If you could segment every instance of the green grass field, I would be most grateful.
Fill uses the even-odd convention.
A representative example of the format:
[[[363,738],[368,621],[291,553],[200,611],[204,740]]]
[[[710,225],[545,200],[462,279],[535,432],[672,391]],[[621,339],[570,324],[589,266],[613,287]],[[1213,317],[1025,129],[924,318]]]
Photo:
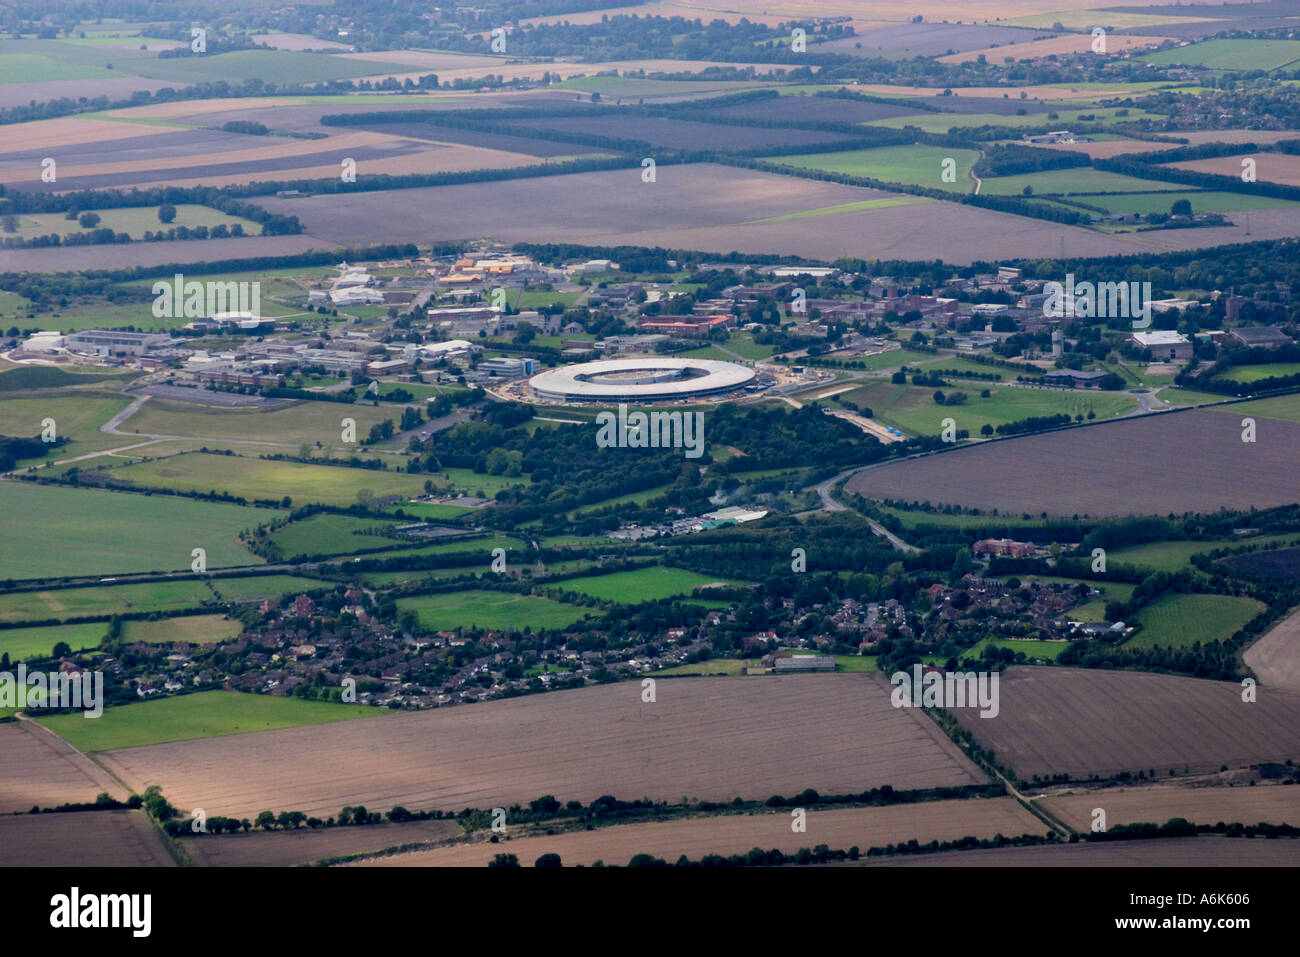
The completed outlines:
[[[1288,376],[1300,374],[1300,363],[1293,362],[1234,366],[1213,377],[1217,380],[1227,380],[1250,383],[1273,377]],[[4,377],[0,375],[0,382]]]
[[[0,594],[0,621],[31,621],[134,612],[168,611],[194,607],[206,600],[214,600],[215,596],[204,582],[194,579],[139,584],[110,584],[88,587]]]
[[[1201,541],[1178,541],[1156,542],[1109,551],[1107,557],[1109,562],[1138,565],[1160,571],[1177,572],[1187,567],[1193,554],[1209,552],[1219,548],[1238,546],[1247,544],[1274,545],[1291,542],[1296,539],[1296,535],[1269,536]]]
[[[37,54],[8,52],[8,44],[0,41],[0,84],[13,83],[47,82],[63,80],[86,80],[108,78],[121,75],[95,65],[66,62]]]
[[[532,630],[565,628],[589,614],[591,610],[536,596],[483,590],[467,591],[399,599],[397,603],[399,612],[411,609],[417,613],[421,626],[429,630],[449,630],[464,627],[486,629],[519,630],[529,626]]]
[[[331,555],[348,554],[360,550],[381,548],[393,545],[393,539],[364,533],[368,531],[393,528],[393,523],[374,519],[364,519],[351,516],[330,514],[317,514],[282,527],[271,534],[270,539],[279,547],[286,558],[302,555]]]
[[[1086,108],[1060,108],[1055,110],[1057,118],[1052,120],[1046,113],[1002,114],[924,113],[872,121],[868,125],[901,129],[912,126],[929,133],[943,134],[954,128],[969,129],[983,126],[1036,129],[1046,125],[1052,129],[1066,128],[1071,124],[1078,124],[1081,116],[1092,116],[1094,120],[1085,122],[1109,122],[1144,119],[1155,119],[1154,115],[1136,107],[1129,107],[1127,116],[1118,116],[1120,109],[1090,106]],[[942,101],[934,96],[925,101],[935,105],[942,105]]]
[[[903,524],[905,528],[916,528],[924,526],[959,529],[978,528],[982,529],[1013,528],[1020,529],[1037,526],[1041,523],[1041,519],[1035,516],[1026,518],[1021,515],[963,514],[950,515],[941,513],[899,509],[882,507],[884,513],[897,517]]]
[[[1169,187],[1177,188],[1175,184],[1165,183],[1165,191],[1149,192],[1131,192],[1120,195],[1078,197],[1080,201],[1104,208],[1115,214],[1139,213],[1144,215],[1152,213],[1169,213],[1173,202],[1185,199],[1190,202],[1194,213],[1212,212],[1227,213],[1276,208],[1300,208],[1300,203],[1259,195],[1205,190],[1183,189],[1176,192],[1167,192]]]
[[[276,510],[246,508],[231,504],[195,501],[176,497],[37,485],[12,481],[0,482],[0,537],[6,544],[0,552],[0,579],[97,575],[190,569],[194,547],[205,548],[208,569],[262,563],[236,540],[239,532],[283,514]]]
[[[876,421],[911,434],[937,435],[943,430],[943,419],[952,418],[958,430],[967,429],[972,438],[980,438],[980,428],[986,424],[994,427],[1026,418],[1059,414],[1086,415],[1092,410],[1098,420],[1128,413],[1136,407],[1136,400],[1130,396],[1092,391],[1087,392],[1023,388],[986,383],[957,381],[939,390],[945,393],[965,392],[967,400],[958,406],[938,405],[933,399],[935,388],[907,386],[878,381],[839,395],[836,399],[852,401],[860,407],[870,408]],[[979,392],[988,388],[991,396],[983,399]]]
[[[127,68],[144,77],[181,82],[223,81],[233,83],[256,78],[271,83],[305,83],[391,73],[416,72],[413,68],[395,64],[343,58],[326,54],[275,50],[240,50],[232,52],[162,59],[154,57],[147,61],[132,59]]]
[[[145,232],[164,230],[179,226],[194,228],[200,226],[213,227],[224,224],[228,227],[238,223],[248,236],[260,236],[261,225],[251,220],[229,215],[209,207],[192,204],[175,205],[176,216],[173,222],[164,225],[158,218],[158,207],[134,207],[94,210],[101,220],[92,229],[110,228],[116,233],[126,233],[136,240],[142,240]],[[61,213],[26,214],[19,217],[18,228],[11,236],[27,239],[55,234],[65,237],[72,234],[88,231],[76,220],[69,220]]]
[[[1232,415],[1253,416],[1296,422],[1300,422],[1300,393],[1235,404],[1224,410]]]
[[[768,161],[805,169],[815,169],[877,179],[885,182],[924,186],[964,193],[972,191],[974,185],[968,173],[978,156],[977,151],[920,145],[908,145],[849,151],[771,157]],[[946,158],[956,159],[955,182],[949,183],[942,180],[943,163]]]
[[[985,647],[1005,648],[1024,653],[1027,659],[1055,660],[1068,645],[1066,641],[1018,640],[991,638],[986,638],[964,653],[962,657],[978,658]]]
[[[629,604],[666,598],[678,595],[691,595],[697,587],[715,583],[723,580],[682,569],[656,565],[641,569],[567,580],[555,583],[554,587],[565,591],[576,592],[602,600]]]
[[[335,582],[292,575],[264,575],[213,579],[212,585],[223,600],[230,601],[238,601],[277,597],[287,594],[295,594],[333,588]]]
[[[320,442],[325,448],[350,450],[353,454],[363,451],[358,445],[345,445],[342,436],[342,420],[347,417],[356,421],[356,440],[365,439],[371,426],[390,418],[396,424],[400,419],[402,411],[391,406],[308,401],[272,410],[200,405],[200,392],[195,403],[153,398],[119,426],[122,431],[171,435],[199,439],[219,439],[299,444]],[[118,436],[119,444],[127,444],[130,436]]]
[[[294,505],[321,504],[345,507],[358,503],[358,494],[367,489],[377,497],[396,495],[405,498],[423,493],[424,476],[392,470],[374,470],[199,453],[187,453],[113,469],[111,474],[115,479],[131,482],[138,486],[204,492],[211,490],[224,491],[249,500],[279,500],[288,494]]]
[[[473,565],[425,570],[414,570],[391,572],[370,573],[362,576],[362,581],[368,586],[374,588],[385,588],[392,585],[410,583],[420,581],[434,581],[460,577],[467,574],[481,576],[490,572],[488,563],[481,563]]]
[[[687,676],[738,676],[742,674],[742,669],[747,666],[761,667],[758,660],[746,660],[730,658],[713,658],[702,662],[672,666],[653,672],[656,677]]]
[[[50,449],[47,457],[20,460],[19,465],[35,465],[131,444],[132,438],[99,432],[100,426],[130,404],[127,397],[97,389],[93,382],[87,387],[58,390],[47,390],[50,394],[39,396],[30,392],[8,393],[0,404],[0,435],[34,437],[42,433],[44,419],[54,419],[56,435],[69,439],[68,444]]]
[[[1258,614],[1266,606],[1252,599],[1229,596],[1190,594],[1167,594],[1142,610],[1137,617],[1143,629],[1126,643],[1128,647],[1149,648],[1157,646],[1172,648],[1189,647],[1195,643],[1226,639]]]
[[[427,519],[433,519],[437,521],[444,521],[457,518],[475,511],[471,508],[445,504],[418,502],[405,502],[398,506],[393,511],[401,511],[406,518],[422,520]]]
[[[386,711],[353,705],[225,691],[210,691],[109,708],[97,720],[87,720],[80,714],[55,715],[37,719],[80,750],[90,752],[326,723],[383,715]]]
[[[48,657],[57,643],[64,642],[74,651],[97,647],[107,633],[108,623],[101,622],[54,626],[41,626],[26,628],[0,630],[0,655],[8,654],[11,662]]]
[[[1147,53],[1135,58],[1160,66],[1197,66],[1220,70],[1276,70],[1300,60],[1300,41],[1280,39],[1213,39],[1183,47]]]
[[[1173,193],[1163,208],[1167,212],[1169,204],[1186,192],[1196,192],[1183,189],[1176,184],[1139,178],[1087,167],[1073,168],[983,179],[982,193],[997,195],[1022,195],[1026,186],[1032,187],[1034,195],[1069,195],[1098,192],[1147,192],[1164,190]],[[1097,202],[1082,196],[1082,202],[1105,207],[1115,196],[1096,197]]]
[[[224,642],[239,635],[243,627],[241,621],[229,619],[222,614],[181,616],[153,621],[130,621],[123,623],[123,637],[126,641],[153,644],[175,643],[208,644]]]

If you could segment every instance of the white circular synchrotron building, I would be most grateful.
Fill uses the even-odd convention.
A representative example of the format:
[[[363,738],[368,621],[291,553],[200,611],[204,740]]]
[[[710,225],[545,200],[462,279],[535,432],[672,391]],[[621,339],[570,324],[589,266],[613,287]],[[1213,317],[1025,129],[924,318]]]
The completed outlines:
[[[530,379],[529,386],[539,397],[566,402],[627,402],[678,401],[727,394],[751,385],[757,377],[752,370],[741,365],[718,360],[646,356],[630,358],[602,360],[566,366],[540,373]]]

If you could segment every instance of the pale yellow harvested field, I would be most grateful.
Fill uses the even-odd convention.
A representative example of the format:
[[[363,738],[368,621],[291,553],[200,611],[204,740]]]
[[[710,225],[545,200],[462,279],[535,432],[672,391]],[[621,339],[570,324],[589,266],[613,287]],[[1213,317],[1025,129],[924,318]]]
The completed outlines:
[[[599,22],[602,15],[678,16],[709,21],[720,18],[734,23],[742,17],[765,24],[821,18],[849,17],[858,32],[874,27],[907,22],[921,14],[927,22],[973,22],[1001,20],[1063,10],[1085,10],[1115,6],[1113,0],[1078,0],[1065,4],[1058,0],[781,0],[752,4],[723,0],[657,0],[644,5],[530,18],[520,21],[521,25],[566,22],[580,24]],[[1148,6],[1158,7],[1173,4],[1178,0],[1151,0]]]
[[[316,51],[327,50],[350,51],[355,50],[353,46],[337,42],[319,39],[310,35],[287,33],[268,33],[255,35],[250,38],[255,43],[264,44],[278,50],[299,51]]]
[[[1021,87],[952,87],[952,95],[983,98],[1001,98],[1005,95],[1017,100],[1023,92],[1028,99],[1063,100],[1081,98],[1095,98],[1102,94],[1100,90],[1047,86],[1025,86]],[[877,84],[846,84],[848,89],[875,95],[936,97],[942,92],[942,88]],[[1119,96],[1139,90],[1117,86],[1106,89],[1105,96]]]
[[[1181,131],[1171,135],[1188,140],[1192,145],[1211,142],[1271,144],[1280,141],[1300,138],[1300,130],[1234,130],[1211,130]]]
[[[442,80],[440,71],[481,67],[490,71],[495,71],[497,67],[506,65],[510,60],[504,56],[487,56],[471,54],[422,50],[391,50],[356,53],[347,53],[339,55],[344,59],[357,59],[369,62],[399,64],[421,69],[438,71]]]
[[[1163,824],[1173,818],[1183,818],[1195,824],[1213,825],[1220,822],[1250,824],[1267,823],[1300,825],[1300,787],[1278,785],[1197,788],[1164,786],[1117,789],[1102,789],[1050,797],[1038,802],[1047,811],[1082,833],[1091,830],[1094,808],[1105,810],[1107,829],[1122,824],[1145,823]]]
[[[274,144],[250,149],[225,151],[218,153],[195,154],[76,166],[60,166],[59,175],[65,178],[92,175],[104,175],[146,171],[190,168],[208,163],[237,163],[266,161],[295,156],[311,158],[314,154],[400,142],[402,138],[376,132],[360,131],[320,140],[283,140],[275,137]],[[13,171],[0,174],[0,183],[17,182],[31,179],[31,171]],[[137,126],[114,123],[121,138],[132,136]],[[163,175],[158,180],[172,182]]]
[[[1244,661],[1264,687],[1300,693],[1300,609],[1277,624],[1246,649],[1243,655]]]
[[[626,865],[635,854],[646,853],[673,863],[683,854],[695,861],[708,854],[740,855],[756,847],[792,853],[821,844],[846,851],[856,844],[864,854],[869,847],[901,843],[957,840],[964,837],[991,838],[1000,833],[1007,836],[1047,833],[1048,827],[1009,797],[991,799],[963,800],[806,812],[806,833],[793,833],[791,812],[702,817],[675,821],[621,825],[547,836],[525,837],[493,844],[486,841],[378,858],[358,863],[373,866],[484,866],[498,853],[514,853],[522,866],[531,866],[542,854],[557,853],[565,865],[590,865],[599,860],[611,865]]]
[[[313,863],[328,858],[378,851],[417,842],[438,842],[460,837],[464,831],[455,821],[436,820],[408,823],[310,829],[305,827],[294,831],[258,831],[187,838],[182,843],[193,865],[225,867],[293,866]]]
[[[33,806],[54,807],[67,803],[93,802],[102,791],[117,799],[124,801],[128,794],[102,769],[54,734],[31,722],[18,721],[0,724],[0,814],[29,811]]]
[[[887,784],[902,790],[983,783],[986,778],[922,713],[890,706],[888,684],[877,674],[827,674],[738,679],[660,679],[655,703],[642,703],[640,683],[628,682],[361,721],[150,746],[102,753],[98,759],[135,788],[157,782],[176,806],[205,808],[209,814],[254,818],[260,810],[299,810],[324,818],[351,804],[385,812],[398,804],[412,810],[506,807],[545,795],[588,803],[602,795],[659,801],[757,799],[813,788],[824,794],[858,792]]]
[[[947,55],[938,58],[939,62],[956,63],[976,61],[981,54],[991,63],[1001,63],[1007,56],[1017,60],[1024,60],[1053,55],[1065,55],[1092,52],[1093,37],[1089,34],[1073,34],[1064,36],[982,49]],[[1106,39],[1106,53],[1110,54],[1155,46],[1170,38],[1145,36],[1109,35]]]
[[[116,121],[75,117],[66,117],[57,119],[40,120],[3,126],[3,141],[12,148],[25,149],[56,148],[95,142],[120,139],[125,137],[176,132],[172,126],[127,125]]]
[[[1084,153],[1093,158],[1109,158],[1123,154],[1152,152],[1179,148],[1180,144],[1126,139],[1064,144],[1050,144],[1050,149]]]
[[[547,159],[518,153],[446,143],[446,148],[357,161],[357,175],[382,173],[396,175],[510,168],[546,163]],[[163,184],[180,187],[200,185],[216,186],[241,185],[254,182],[323,179],[338,178],[341,167],[336,163],[223,175],[216,175],[178,179],[163,177],[152,183],[133,184],[141,188],[151,185]]]
[[[176,865],[143,811],[122,810],[10,816],[0,818],[0,867],[169,867]]]
[[[1255,160],[1255,174],[1257,181],[1300,187],[1300,156],[1269,152],[1265,153],[1243,154],[1167,164],[1174,168],[1237,178],[1243,174],[1243,160],[1249,158]]]
[[[255,103],[258,109],[297,105],[310,101],[309,99],[284,97],[273,98],[227,98],[200,100],[186,100],[168,103],[152,104],[109,111],[106,115],[130,119],[148,118],[163,119],[248,108],[251,103]]]

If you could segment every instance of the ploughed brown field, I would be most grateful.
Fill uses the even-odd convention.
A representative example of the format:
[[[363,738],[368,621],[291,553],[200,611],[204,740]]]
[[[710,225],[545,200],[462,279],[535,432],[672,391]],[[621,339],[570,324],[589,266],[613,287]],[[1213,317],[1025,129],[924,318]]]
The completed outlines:
[[[1240,839],[1203,836],[1198,838],[1145,840],[980,850],[874,859],[838,866],[967,867],[1194,867],[1295,866],[1300,863],[1300,839]]]
[[[464,830],[454,821],[434,820],[408,823],[310,829],[306,827],[291,831],[250,831],[245,833],[214,835],[182,839],[182,845],[194,866],[246,867],[251,866],[294,866],[308,864],[328,858],[378,851],[414,842],[438,842],[462,836]]]
[[[1300,447],[1300,423],[1258,419],[1256,443],[1242,442],[1242,417],[1229,407],[1154,415],[983,444],[863,470],[848,481],[847,489],[868,498],[961,505],[1012,514],[1091,517],[1216,511],[1222,508],[1270,508],[1300,501],[1293,477],[1296,447]],[[961,429],[961,412],[954,413]]]
[[[813,789],[825,794],[858,792],[888,784],[898,790],[982,783],[986,778],[922,713],[890,706],[888,684],[877,674],[828,674],[762,678],[660,679],[655,703],[642,703],[640,683],[628,682],[395,716],[381,722],[358,721],[102,752],[96,758],[137,789],[156,782],[176,807],[203,807],[209,815],[255,817],[261,810],[296,810],[325,818],[352,804],[383,812],[400,805],[411,810],[507,807],[546,795],[589,803],[600,795],[661,801],[755,799]]]
[[[673,863],[683,854],[695,861],[708,854],[730,855],[746,853],[755,847],[792,853],[819,845],[847,850],[856,844],[864,854],[869,847],[901,843],[957,840],[964,837],[991,838],[997,835],[1046,834],[1048,827],[1010,797],[991,799],[943,801],[916,804],[806,812],[806,833],[793,833],[791,812],[713,816],[674,821],[623,825],[544,836],[528,836],[495,844],[485,841],[373,859],[361,863],[384,866],[484,866],[498,853],[514,853],[522,866],[531,866],[542,854],[557,853],[565,865],[590,865],[599,860],[611,865],[626,865],[635,854],[646,853]]]
[[[71,803],[94,802],[99,794],[105,792],[119,800],[125,800],[129,795],[102,769],[57,736],[32,722],[8,722],[0,725],[0,815],[28,811],[34,806],[45,808]]]
[[[122,810],[30,815],[0,816],[0,867],[30,866],[35,867],[163,867],[176,865],[144,812]]]
[[[1183,818],[1195,824],[1240,823],[1249,825],[1263,823],[1300,825],[1300,790],[1294,786],[1268,785],[1264,786],[1202,787],[1155,786],[1136,788],[1093,790],[1050,797],[1038,802],[1046,811],[1082,833],[1091,831],[1094,808],[1101,808],[1106,813],[1105,824],[1108,829],[1121,824],[1146,823],[1163,824],[1173,818]]]
[[[783,253],[835,260],[841,255],[928,260],[936,255],[935,236],[942,236],[945,263],[1039,255],[1047,247],[1073,256],[1114,255],[1216,245],[1237,241],[1245,227],[1215,227],[1116,235],[942,201],[858,208],[853,205],[898,195],[877,190],[709,164],[660,165],[653,183],[642,182],[639,162],[632,158],[627,169],[437,187],[285,199],[259,196],[259,204],[273,212],[296,215],[319,247],[364,242],[428,242],[489,237],[502,242],[548,242],[611,245],[670,246],[714,252]],[[1287,209],[1252,212],[1251,227],[1255,239],[1300,234],[1300,221]],[[61,261],[68,249],[38,251]]]
[[[1163,779],[1172,770],[1181,775],[1300,758],[1300,695],[1259,689],[1257,702],[1242,702],[1240,684],[1141,672],[1017,666],[1005,670],[1000,680],[1000,714],[983,720],[971,709],[957,709],[953,712],[983,748],[993,750],[999,762],[1009,766],[1022,778],[1063,773],[1079,778],[1143,771]]]
[[[1243,173],[1243,159],[1254,158],[1256,165],[1255,173],[1257,181],[1294,186],[1300,186],[1300,156],[1269,152],[1221,157],[1168,164],[1174,168],[1237,178]]]

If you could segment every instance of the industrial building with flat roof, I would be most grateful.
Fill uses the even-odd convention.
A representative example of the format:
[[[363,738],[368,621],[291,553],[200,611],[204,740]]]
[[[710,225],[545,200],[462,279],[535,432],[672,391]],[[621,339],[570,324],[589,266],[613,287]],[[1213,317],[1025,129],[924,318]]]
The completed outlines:
[[[715,360],[659,357],[602,360],[563,367],[541,373],[530,380],[530,388],[540,397],[555,400],[577,402],[632,402],[684,400],[731,393],[749,385],[756,377],[753,371],[738,364]]]

